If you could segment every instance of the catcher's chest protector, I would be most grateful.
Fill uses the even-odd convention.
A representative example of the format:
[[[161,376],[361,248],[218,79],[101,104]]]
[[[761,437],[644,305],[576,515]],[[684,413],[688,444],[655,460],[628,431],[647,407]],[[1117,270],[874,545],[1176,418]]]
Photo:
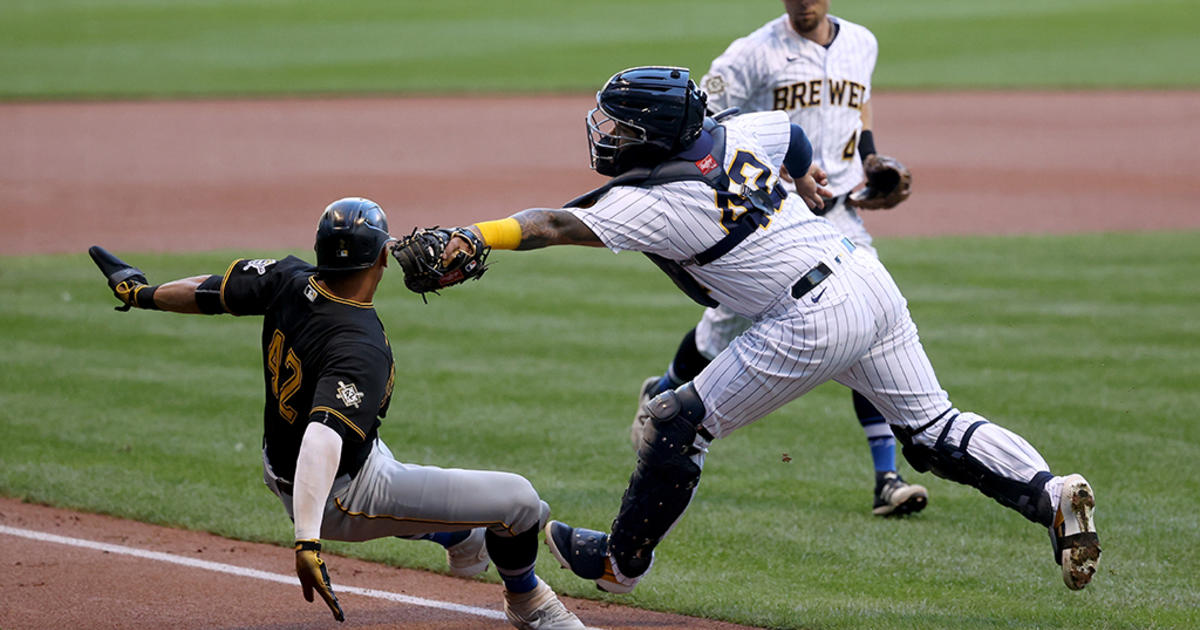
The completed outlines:
[[[723,168],[725,148],[725,127],[708,118],[703,126],[713,137],[713,147],[709,155],[700,160],[672,159],[652,168],[634,168],[614,178],[602,186],[567,203],[564,207],[587,207],[615,186],[636,186],[645,188],[681,181],[701,181],[719,192],[733,194],[737,204],[749,209],[738,218],[728,234],[708,249],[685,261],[675,261],[647,252],[642,252],[672,279],[678,288],[702,306],[715,307],[720,304],[709,295],[709,289],[700,284],[686,269],[690,266],[707,264],[729,252],[752,233],[761,223],[762,217],[787,194],[779,185],[771,192],[733,185]],[[708,166],[706,171],[700,165]],[[715,162],[716,168],[709,166]]]

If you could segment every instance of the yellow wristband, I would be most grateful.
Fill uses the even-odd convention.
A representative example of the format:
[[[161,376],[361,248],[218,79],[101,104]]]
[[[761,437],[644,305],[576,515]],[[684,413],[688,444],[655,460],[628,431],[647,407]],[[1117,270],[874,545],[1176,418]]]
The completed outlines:
[[[485,244],[495,249],[501,249],[512,250],[518,247],[522,238],[522,231],[520,225],[516,219],[510,217],[500,220],[488,221],[474,224],[481,234]]]

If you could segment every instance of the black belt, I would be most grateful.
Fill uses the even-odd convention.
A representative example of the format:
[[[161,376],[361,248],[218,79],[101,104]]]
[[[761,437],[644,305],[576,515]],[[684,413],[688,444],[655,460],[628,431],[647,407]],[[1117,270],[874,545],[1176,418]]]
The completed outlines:
[[[815,267],[810,270],[793,285],[791,292],[793,298],[799,299],[825,280],[833,271],[824,263],[819,263]]]
[[[798,299],[809,292],[832,274],[832,269],[823,262],[820,262],[801,277],[793,286],[791,290],[791,294],[793,298]],[[846,249],[848,253],[854,251],[857,247],[847,238],[843,237],[839,243]],[[840,260],[840,255],[833,260]]]
[[[293,490],[293,486],[292,482],[286,480],[278,477],[275,481],[277,487],[279,491],[290,495],[294,494]]]
[[[835,207],[839,201],[843,200],[847,197],[849,193],[827,199],[822,197],[824,203],[823,207],[818,209],[818,208],[811,209],[812,213],[817,216],[823,216]]]

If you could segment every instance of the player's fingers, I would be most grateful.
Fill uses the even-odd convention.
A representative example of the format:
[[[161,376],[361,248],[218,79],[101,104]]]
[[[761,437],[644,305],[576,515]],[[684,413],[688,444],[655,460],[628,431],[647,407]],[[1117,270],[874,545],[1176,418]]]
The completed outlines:
[[[819,166],[815,163],[810,166],[808,174],[811,175],[816,182],[821,185],[827,185],[828,181],[827,173]]]
[[[344,613],[336,596],[329,587],[326,585],[319,588],[319,592],[327,605],[330,609],[335,619],[340,622],[344,620]]]
[[[441,261],[443,266],[447,266],[453,262],[459,252],[465,250],[465,245],[462,239],[456,236],[450,239],[442,253]]]

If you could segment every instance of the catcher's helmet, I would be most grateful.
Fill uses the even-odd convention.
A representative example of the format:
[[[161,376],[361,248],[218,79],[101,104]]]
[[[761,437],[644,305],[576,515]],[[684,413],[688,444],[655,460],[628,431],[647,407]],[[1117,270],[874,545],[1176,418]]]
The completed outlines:
[[[351,271],[369,268],[374,264],[384,246],[393,239],[388,232],[387,216],[379,205],[368,199],[357,197],[347,197],[334,202],[326,208],[319,221],[314,246],[319,271]]]
[[[588,136],[592,168],[602,175],[615,176],[635,166],[651,166],[684,149],[699,137],[705,115],[707,96],[689,77],[690,70],[678,67],[647,66],[627,69],[615,74],[597,94],[597,107],[590,111],[587,118]]]

